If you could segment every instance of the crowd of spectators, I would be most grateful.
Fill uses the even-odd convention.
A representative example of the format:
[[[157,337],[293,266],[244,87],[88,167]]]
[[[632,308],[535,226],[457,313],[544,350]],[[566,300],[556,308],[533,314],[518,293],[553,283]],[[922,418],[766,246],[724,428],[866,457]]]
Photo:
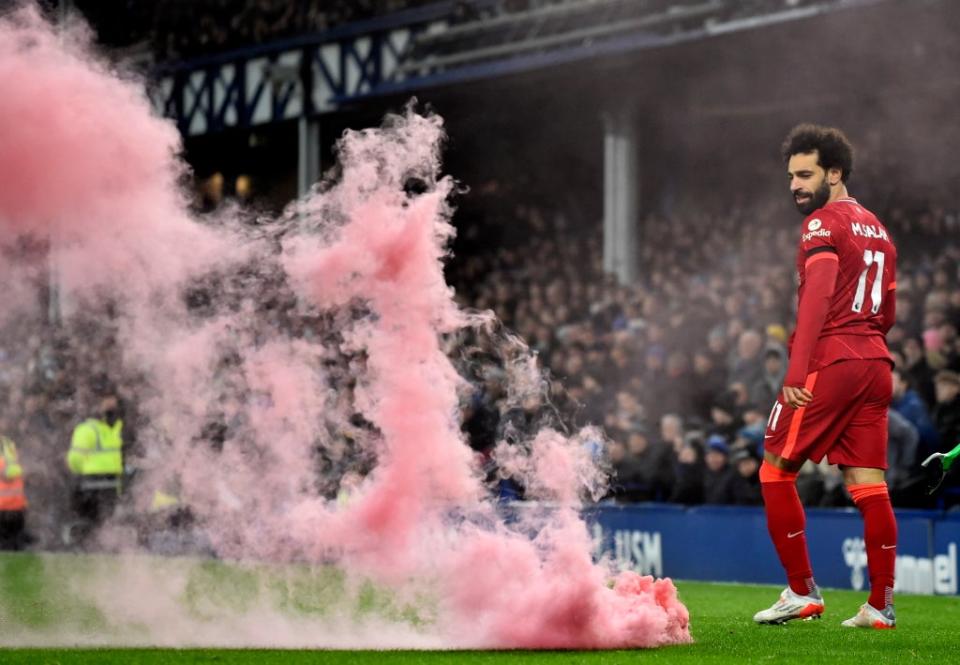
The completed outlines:
[[[605,436],[596,453],[612,471],[608,500],[760,505],[758,473],[767,418],[785,374],[787,337],[795,315],[794,227],[776,211],[732,208],[722,214],[690,212],[643,219],[640,235],[640,279],[623,285],[602,269],[600,225],[573,218],[574,213],[518,202],[494,186],[473,193],[479,214],[458,216],[458,241],[447,274],[462,307],[494,311],[503,325],[449,341],[451,357],[476,389],[462,402],[463,433],[488,471],[492,488],[507,496],[523,496],[523,488],[500,476],[492,452],[500,440],[520,445],[544,425],[570,432],[588,423],[600,426]],[[897,325],[887,335],[895,364],[894,397],[890,411],[890,467],[887,477],[896,506],[934,506],[918,464],[925,456],[960,442],[960,256],[958,216],[943,209],[892,209],[884,213],[899,248]],[[54,538],[68,508],[62,489],[70,483],[62,460],[69,432],[105,391],[116,392],[127,407],[125,433],[131,458],[136,458],[139,378],[123,366],[109,312],[76,313],[68,327],[25,318],[11,322],[2,337],[17,343],[0,344],[0,380],[11,430],[29,461],[31,494],[44,497],[44,509],[32,515],[32,530],[44,539]],[[246,297],[257,302],[256,330],[239,331],[238,343],[277,333],[335,344],[337,322],[298,315],[292,294],[282,281],[271,285],[262,267],[226,279],[216,276],[186,292],[187,304],[201,319]],[[345,478],[359,478],[370,470],[370,423],[356,414],[345,422],[329,423],[332,444],[317,450],[318,489],[334,499]],[[804,503],[815,506],[849,505],[836,468],[806,464],[798,481]],[[526,343],[548,378],[542,391],[512,396],[509,366]],[[214,409],[198,438],[215,447],[242,430],[243,422],[232,422]],[[339,358],[338,412],[350,413],[351,371],[362,358]],[[236,385],[238,353],[227,348],[217,369],[226,385]],[[946,503],[957,502],[960,492],[947,490]]]
[[[304,0],[297,2],[286,0],[247,0],[240,4],[226,0],[206,0],[198,3],[161,2],[157,4],[149,38],[160,60],[175,60],[265,43],[295,36],[321,32],[341,24],[362,20],[428,3],[426,0]]]
[[[626,286],[603,272],[598,224],[576,223],[560,212],[523,204],[507,209],[501,200],[496,214],[460,229],[467,242],[490,247],[454,260],[450,275],[463,305],[492,310],[534,350],[553,379],[548,400],[574,425],[600,423],[608,436],[606,455],[615,472],[609,498],[619,501],[671,501],[685,503],[760,504],[758,472],[767,417],[785,375],[787,337],[795,315],[795,229],[781,210],[730,209],[720,215],[697,211],[644,219],[641,229],[641,278]],[[900,247],[897,324],[888,337],[897,369],[895,398],[891,408],[889,480],[895,504],[931,505],[919,464],[928,454],[960,443],[960,339],[956,333],[960,324],[960,217],[941,208],[906,209],[897,207],[881,212]],[[809,506],[849,505],[837,469],[807,463],[800,478],[801,496]],[[494,429],[508,407],[503,394],[484,384],[470,413]],[[524,420],[534,423],[545,405],[534,402]],[[497,437],[481,435],[480,449]],[[476,437],[476,422],[467,428]]]
[[[148,3],[126,0],[120,3],[103,3],[86,0],[76,0],[73,4],[97,25],[99,39],[106,45],[119,48],[144,47],[157,62],[176,61],[324,31],[342,24],[371,18],[430,3],[436,0],[220,0],[164,0]]]

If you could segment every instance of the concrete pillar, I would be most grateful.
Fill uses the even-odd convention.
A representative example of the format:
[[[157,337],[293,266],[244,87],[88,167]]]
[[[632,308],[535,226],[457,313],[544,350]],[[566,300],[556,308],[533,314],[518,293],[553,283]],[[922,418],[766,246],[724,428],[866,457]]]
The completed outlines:
[[[636,243],[639,220],[639,180],[635,113],[632,105],[628,104],[621,108],[604,113],[604,227],[603,260],[604,270],[615,274],[621,283],[631,283],[637,278],[638,272]]]
[[[308,193],[311,187],[319,180],[321,164],[320,157],[320,124],[318,119],[305,117],[299,118],[298,125],[298,195],[301,197]]]
[[[60,239],[56,227],[49,238],[48,269],[48,285],[47,320],[50,325],[55,325],[60,322],[63,314],[64,298],[61,290],[59,260],[59,249]],[[64,40],[67,22],[73,13],[73,0],[59,0],[58,5],[58,38],[62,44]]]

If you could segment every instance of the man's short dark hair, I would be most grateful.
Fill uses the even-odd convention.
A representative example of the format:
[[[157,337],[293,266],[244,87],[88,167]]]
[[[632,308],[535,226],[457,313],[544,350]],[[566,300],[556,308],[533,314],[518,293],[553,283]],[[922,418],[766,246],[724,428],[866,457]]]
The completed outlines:
[[[806,123],[798,125],[791,130],[784,142],[781,149],[785,164],[794,154],[808,154],[816,151],[818,155],[818,164],[826,170],[833,168],[838,168],[842,171],[841,180],[847,182],[852,172],[853,164],[853,149],[851,144],[840,129]]]
[[[951,384],[955,386],[960,386],[960,373],[950,370],[945,369],[939,371],[934,377],[934,382],[937,383],[942,383],[940,382]]]

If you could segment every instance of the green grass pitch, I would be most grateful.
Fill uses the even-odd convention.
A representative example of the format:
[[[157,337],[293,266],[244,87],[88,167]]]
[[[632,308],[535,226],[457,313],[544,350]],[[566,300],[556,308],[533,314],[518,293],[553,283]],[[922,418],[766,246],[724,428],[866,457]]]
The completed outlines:
[[[827,608],[824,620],[792,623],[782,626],[755,626],[751,620],[753,612],[772,603],[780,589],[769,586],[713,584],[681,581],[677,583],[682,599],[689,608],[695,644],[639,651],[525,651],[387,651],[166,649],[0,649],[0,663],[7,665],[23,664],[54,665],[80,664],[243,663],[268,665],[327,664],[348,665],[418,663],[433,665],[480,665],[519,662],[565,665],[579,664],[648,663],[835,663],[847,665],[859,663],[937,663],[960,662],[960,652],[955,635],[960,609],[960,597],[930,597],[901,595],[897,597],[898,627],[893,631],[872,631],[840,628],[839,622],[855,613],[865,594],[827,589],[825,593]],[[8,560],[0,569],[0,609],[6,604],[7,612],[0,612],[0,648],[16,625],[9,609],[10,593],[20,591]],[[68,607],[46,607],[43,598],[28,598],[27,605],[17,610],[22,621],[55,621],[73,611]],[[18,559],[17,569],[29,560]]]

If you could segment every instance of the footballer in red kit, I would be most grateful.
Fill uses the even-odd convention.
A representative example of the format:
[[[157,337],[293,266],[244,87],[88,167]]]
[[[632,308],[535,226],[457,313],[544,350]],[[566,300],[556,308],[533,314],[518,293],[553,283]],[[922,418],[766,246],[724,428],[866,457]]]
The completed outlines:
[[[841,623],[846,627],[895,628],[893,597],[897,529],[884,478],[887,461],[887,410],[892,394],[891,360],[884,336],[895,322],[896,248],[888,232],[876,216],[849,195],[846,186],[853,167],[852,147],[838,129],[806,124],[793,128],[782,148],[794,204],[804,216],[796,261],[799,280],[797,322],[789,347],[789,362],[782,391],[768,418],[760,477],[769,531],[789,582],[776,604],[756,614],[753,620],[764,625],[822,616],[824,600],[815,583],[805,536],[805,514],[796,489],[797,473],[806,459],[840,465],[847,490],[863,516],[871,586],[870,596],[857,615]]]

